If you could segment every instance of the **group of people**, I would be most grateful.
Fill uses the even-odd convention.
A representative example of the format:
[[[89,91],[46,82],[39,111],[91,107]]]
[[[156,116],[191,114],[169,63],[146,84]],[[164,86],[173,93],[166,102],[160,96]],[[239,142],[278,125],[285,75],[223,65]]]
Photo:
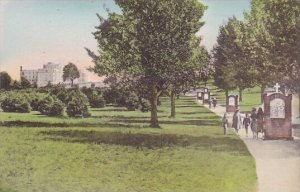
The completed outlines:
[[[264,115],[263,111],[261,107],[259,107],[257,111],[256,108],[253,108],[251,113],[249,116],[249,113],[246,113],[245,117],[242,116],[238,109],[234,112],[234,114],[232,118],[232,126],[236,131],[237,133],[244,125],[246,132],[247,137],[248,135],[248,131],[249,127],[250,127],[253,134],[253,138],[258,138],[258,134],[261,133],[263,134],[264,132]],[[224,135],[228,134],[227,133],[227,129],[229,124],[228,121],[227,114],[225,113],[222,119],[222,124],[224,131]]]
[[[209,107],[210,109],[212,105],[214,108],[215,108],[217,104],[217,99],[215,98],[213,98],[209,100]]]

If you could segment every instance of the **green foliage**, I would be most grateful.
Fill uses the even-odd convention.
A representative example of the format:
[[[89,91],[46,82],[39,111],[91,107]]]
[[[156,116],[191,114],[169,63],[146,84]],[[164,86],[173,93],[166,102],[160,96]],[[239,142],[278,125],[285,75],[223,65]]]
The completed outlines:
[[[15,80],[13,80],[12,85],[12,89],[18,90],[22,88],[21,85],[21,83],[19,81]]]
[[[27,99],[21,94],[8,94],[4,100],[2,101],[1,106],[2,110],[5,112],[13,112],[24,113],[28,113],[32,110],[31,109],[30,105]]]
[[[85,94],[78,90],[75,90],[71,91],[68,97],[67,112],[68,116],[73,117],[88,117],[91,115],[88,111],[88,99]]]
[[[90,106],[93,108],[101,108],[105,107],[106,103],[103,97],[102,96],[102,95],[95,93],[93,93],[89,99]]]
[[[63,116],[64,109],[64,105],[57,97],[48,95],[50,96],[48,96],[42,99],[38,102],[38,111],[42,114],[49,116]]]
[[[68,90],[62,85],[55,85],[50,88],[48,90],[50,94],[55,96],[61,101],[65,104],[67,104],[68,100],[68,96],[69,98],[68,94],[69,90]]]
[[[258,72],[257,77],[259,84],[266,85],[274,83],[275,81],[284,83],[285,79],[289,80],[288,84],[291,89],[295,88],[293,81],[299,82],[298,80],[300,71],[299,58],[300,22],[299,18],[300,12],[300,2],[297,0],[271,0],[267,1],[253,0],[251,10],[246,16],[247,34],[247,38],[249,42],[247,46],[248,52],[247,59],[252,61]]]
[[[141,98],[140,97],[139,105],[140,103],[139,108],[141,112],[147,112],[151,110],[151,107],[149,101],[145,99]]]
[[[123,108],[111,106],[91,111],[93,118],[62,118],[39,116],[36,111],[29,114],[1,113],[0,118],[0,140],[3,141],[0,146],[0,184],[4,183],[14,191],[75,192],[90,191],[121,192],[136,191],[151,192],[155,191],[160,192],[174,191],[179,192],[195,191],[200,192],[256,192],[257,180],[255,162],[244,143],[232,130],[225,137],[217,116],[206,108],[196,104],[193,98],[182,97],[178,101],[177,118],[173,119],[168,118],[169,112],[169,98],[161,98],[162,105],[158,113],[161,123],[162,129],[155,129],[149,128],[149,114],[138,111],[128,111]]]
[[[125,104],[126,108],[130,111],[134,111],[134,110],[139,108],[139,99],[137,95],[133,93],[130,93],[127,99],[126,98],[126,102]]]
[[[179,1],[175,0],[164,1],[156,0],[116,0],[116,4],[120,6],[123,14],[109,13],[108,18],[104,19],[99,16],[100,24],[94,34],[95,38],[98,42],[99,51],[98,55],[87,49],[88,53],[92,58],[95,64],[92,70],[102,76],[104,75],[109,76],[113,74],[122,77],[128,77],[139,79],[146,79],[143,85],[148,87],[151,101],[151,123],[152,127],[158,127],[157,108],[156,101],[162,90],[166,89],[169,82],[178,72],[190,67],[189,63],[187,62],[191,55],[192,50],[191,41],[195,34],[203,24],[200,20],[206,7],[198,1],[192,0]],[[111,101],[105,100],[109,103]]]
[[[117,103],[117,99],[119,99],[121,97],[120,90],[119,90],[115,87],[111,87],[104,89],[103,93],[103,97],[106,102],[106,104],[115,104]]]
[[[31,83],[24,77],[21,77],[21,83],[20,81],[21,86],[23,89],[30,88],[31,87]]]
[[[0,89],[9,89],[11,85],[10,85],[12,80],[8,73],[3,71],[4,72],[0,72]]]
[[[73,83],[74,79],[79,78],[80,76],[79,72],[76,65],[72,63],[68,63],[65,67],[64,65],[63,72],[63,79],[64,81],[69,80],[71,81],[71,86],[73,86]]]

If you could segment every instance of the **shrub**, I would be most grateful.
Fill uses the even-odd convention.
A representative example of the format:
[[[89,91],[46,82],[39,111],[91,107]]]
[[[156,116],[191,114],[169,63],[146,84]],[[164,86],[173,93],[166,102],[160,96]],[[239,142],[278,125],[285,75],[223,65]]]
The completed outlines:
[[[90,97],[89,102],[91,106],[91,107],[96,108],[101,108],[105,107],[106,102],[105,101],[103,97],[102,96],[95,93]]]
[[[146,112],[147,112],[151,110],[151,107],[149,101],[145,99],[141,98],[139,103],[140,103],[139,109],[141,110],[139,111]]]
[[[81,91],[75,90],[69,94],[69,101],[67,105],[67,112],[68,116],[73,117],[88,117],[91,115],[88,111],[88,106],[87,108],[88,102],[88,100],[86,96]]]
[[[139,105],[139,99],[137,95],[133,93],[131,93],[126,101],[126,108],[131,111],[135,111],[133,110],[138,109]]]
[[[27,98],[22,95],[23,94],[8,94],[1,104],[1,107],[4,112],[15,112],[24,113],[28,113],[32,110],[31,109],[29,102],[25,99]]]
[[[48,113],[49,116],[63,116],[64,108],[64,104],[59,100],[57,100],[53,102]]]
[[[38,106],[38,111],[42,114],[49,116],[63,116],[64,106],[64,104],[56,97],[50,95],[39,101]]]
[[[117,103],[117,99],[120,98],[121,94],[120,96],[120,91],[115,88],[106,88],[103,92],[103,97],[106,102],[106,104],[115,104]]]
[[[36,94],[31,93],[30,96],[30,104],[33,111],[39,111],[39,105],[43,99],[45,99],[47,96],[47,94],[41,93],[34,93]]]
[[[60,85],[56,85],[52,87],[50,91],[50,94],[57,97],[59,100],[66,104],[67,104],[68,96],[68,91],[64,86]]]

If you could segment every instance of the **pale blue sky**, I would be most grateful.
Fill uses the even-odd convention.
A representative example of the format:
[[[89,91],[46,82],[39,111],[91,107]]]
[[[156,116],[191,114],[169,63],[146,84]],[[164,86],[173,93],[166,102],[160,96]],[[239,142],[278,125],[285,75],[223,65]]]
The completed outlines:
[[[99,23],[96,12],[105,17],[106,13],[105,9],[106,7],[113,11],[119,10],[112,0],[0,0],[0,71],[7,71],[14,78],[18,79],[19,69],[21,65],[26,69],[35,69],[50,61],[66,64],[69,62],[73,62],[82,68],[85,68],[93,65],[90,59],[83,48],[86,47],[96,50],[97,46],[96,41],[91,34]],[[204,27],[200,29],[200,34],[203,38],[203,45],[211,49],[215,43],[219,26],[224,23],[227,19],[233,15],[241,19],[243,18],[243,12],[250,10],[250,0],[201,0],[205,4],[209,6],[203,18],[206,23]],[[90,74],[91,80],[96,78]]]

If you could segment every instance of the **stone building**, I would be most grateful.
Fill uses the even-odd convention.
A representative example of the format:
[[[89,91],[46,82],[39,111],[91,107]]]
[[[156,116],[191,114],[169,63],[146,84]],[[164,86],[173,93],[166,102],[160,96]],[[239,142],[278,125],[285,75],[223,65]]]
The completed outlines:
[[[20,76],[26,78],[31,84],[35,84],[36,83],[38,87],[46,86],[48,83],[55,84],[62,83],[63,81],[63,77],[62,79],[63,73],[63,67],[61,64],[57,64],[49,62],[46,64],[44,64],[42,69],[34,70],[23,70],[21,65],[20,70]]]
[[[38,78],[38,71],[36,70],[23,70],[21,65],[20,70],[20,77],[24,77],[25,78],[32,84],[37,84]]]

